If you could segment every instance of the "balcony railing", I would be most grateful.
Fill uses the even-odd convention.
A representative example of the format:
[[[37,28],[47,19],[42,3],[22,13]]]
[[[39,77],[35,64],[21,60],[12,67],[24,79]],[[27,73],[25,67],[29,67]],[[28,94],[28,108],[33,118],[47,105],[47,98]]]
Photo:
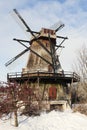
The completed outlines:
[[[28,72],[21,72],[9,73],[7,74],[7,78],[10,79],[21,78],[26,77],[30,78],[28,77],[32,78],[30,77],[53,77],[56,76],[54,77],[67,78],[73,78],[79,81],[80,79],[78,75],[74,72],[65,71],[61,72],[63,71],[56,73],[42,72],[40,71],[32,72],[26,71]]]

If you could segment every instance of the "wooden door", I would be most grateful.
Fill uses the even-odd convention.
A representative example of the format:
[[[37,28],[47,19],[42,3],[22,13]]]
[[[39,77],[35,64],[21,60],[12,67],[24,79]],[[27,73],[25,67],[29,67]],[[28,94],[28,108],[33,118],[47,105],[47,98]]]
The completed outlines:
[[[53,86],[52,85],[49,89],[49,100],[55,100],[57,96],[57,88]]]

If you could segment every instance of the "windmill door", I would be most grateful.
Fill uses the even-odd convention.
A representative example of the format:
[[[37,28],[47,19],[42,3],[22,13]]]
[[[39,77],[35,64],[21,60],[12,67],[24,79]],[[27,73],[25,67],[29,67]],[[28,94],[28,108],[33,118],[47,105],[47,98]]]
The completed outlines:
[[[57,96],[57,88],[53,86],[52,85],[49,89],[49,100],[55,100]]]

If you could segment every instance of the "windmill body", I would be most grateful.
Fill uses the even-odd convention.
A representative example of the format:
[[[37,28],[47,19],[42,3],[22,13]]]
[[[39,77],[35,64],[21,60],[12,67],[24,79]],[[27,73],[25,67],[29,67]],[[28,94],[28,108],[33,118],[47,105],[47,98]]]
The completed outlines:
[[[29,71],[32,72],[40,71],[43,72],[54,72],[54,68],[55,70],[55,72],[62,72],[62,69],[60,63],[58,59],[58,57],[55,50],[56,40],[56,32],[53,30],[48,29],[44,28],[42,28],[39,35],[36,35],[37,39],[33,37],[31,38],[31,42],[30,46],[31,50],[33,50],[36,54],[34,54],[34,53],[30,51],[29,56],[28,62],[27,63],[26,68],[23,68],[23,72]],[[38,40],[42,45],[42,46],[38,44]],[[37,53],[39,55],[36,55]],[[50,41],[49,39],[50,37]],[[44,45],[44,49],[43,47]],[[55,69],[54,67],[55,65]],[[49,62],[46,62],[47,61]]]

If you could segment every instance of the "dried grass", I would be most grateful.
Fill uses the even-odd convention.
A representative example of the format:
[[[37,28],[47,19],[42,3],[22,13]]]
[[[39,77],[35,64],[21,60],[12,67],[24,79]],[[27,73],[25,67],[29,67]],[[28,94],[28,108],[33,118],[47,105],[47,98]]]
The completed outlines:
[[[82,114],[83,114],[87,115],[87,104],[77,104],[73,106],[73,112],[77,112],[77,111],[81,113]]]

